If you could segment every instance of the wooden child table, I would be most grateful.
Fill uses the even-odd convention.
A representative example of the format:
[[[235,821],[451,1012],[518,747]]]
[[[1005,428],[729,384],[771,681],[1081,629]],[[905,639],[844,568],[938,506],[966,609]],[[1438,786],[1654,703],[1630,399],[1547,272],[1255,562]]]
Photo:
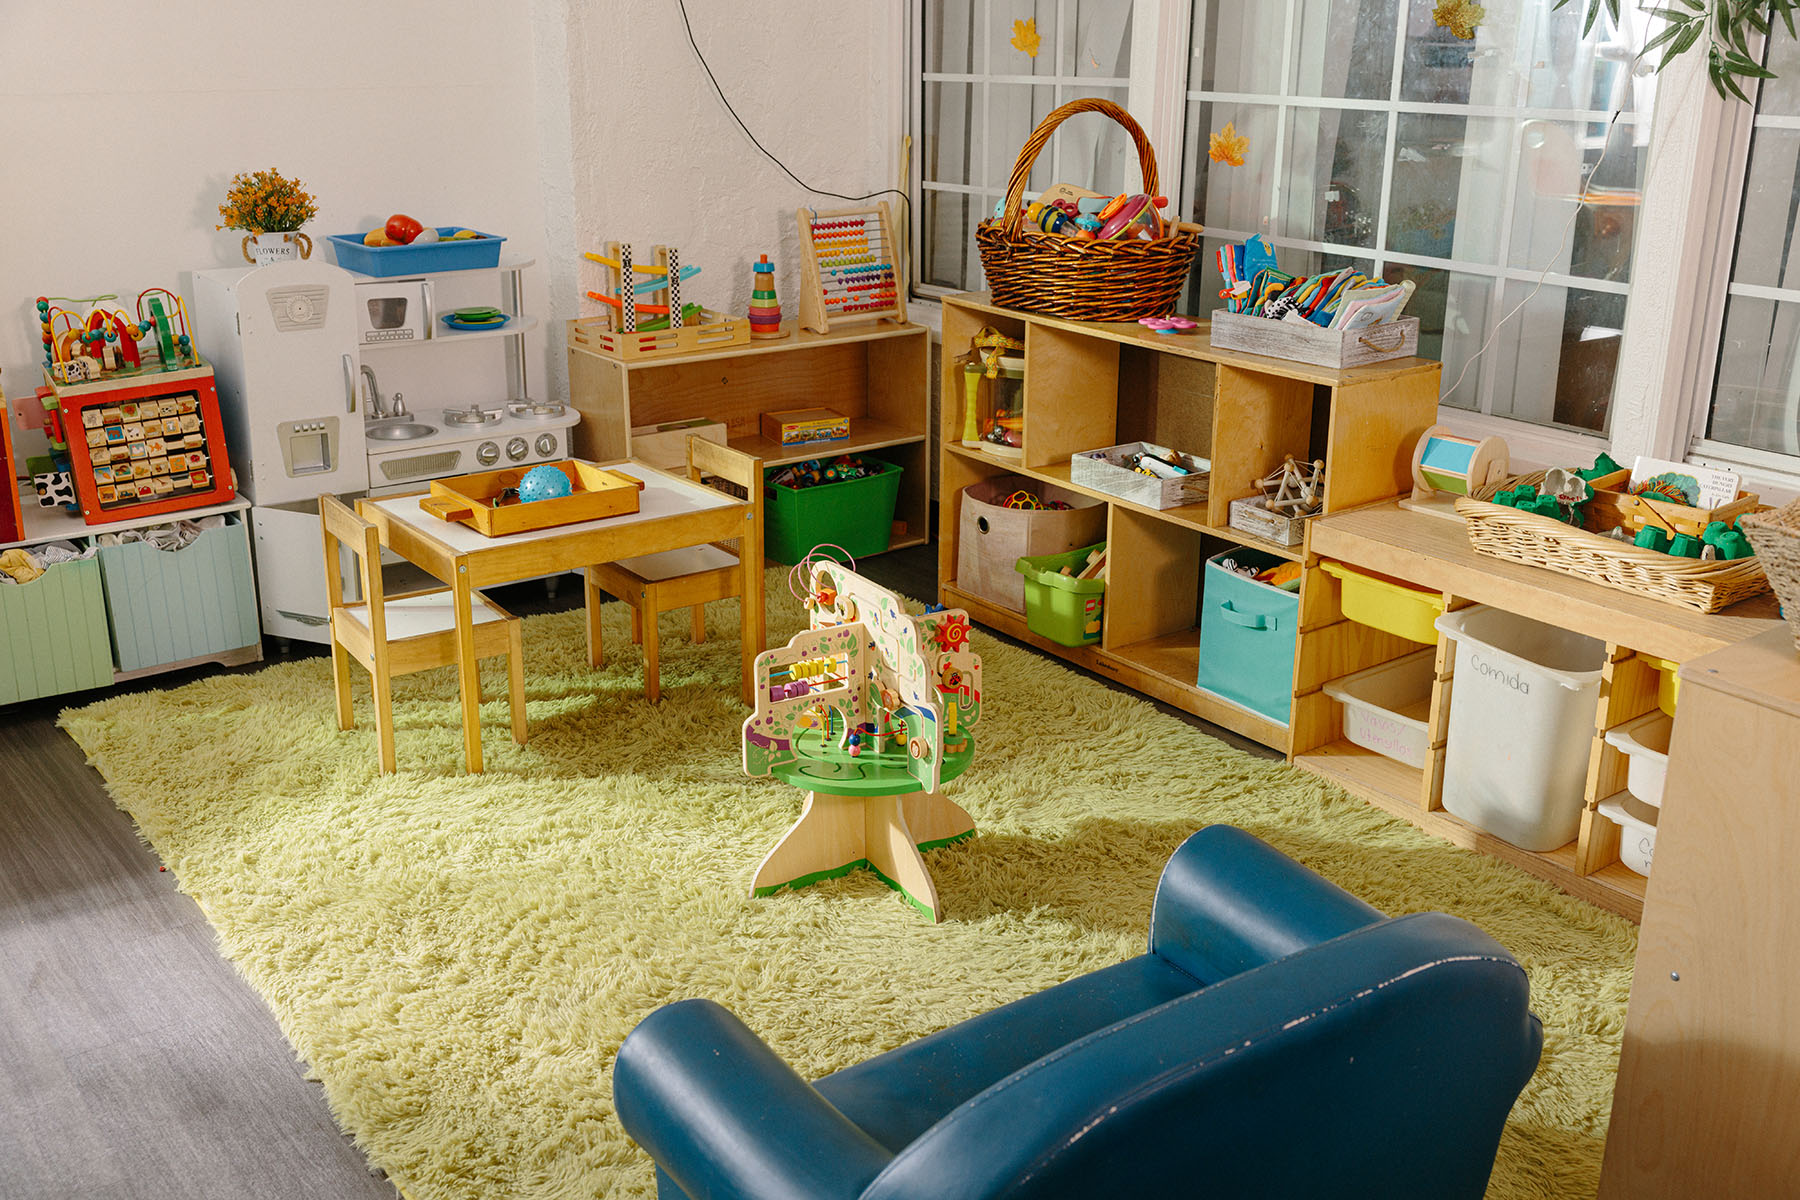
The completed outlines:
[[[479,679],[470,606],[471,590],[574,570],[595,564],[736,538],[755,514],[751,504],[631,459],[599,464],[644,481],[639,512],[491,538],[461,524],[443,520],[421,509],[424,493],[358,501],[359,512],[377,528],[382,545],[452,587],[456,599],[458,668],[467,768],[472,774],[482,770],[479,718]],[[762,578],[745,578],[742,593],[741,670],[747,680],[766,637]],[[590,666],[598,665],[598,605],[591,603],[586,608]],[[762,571],[759,562],[744,566],[746,573]]]

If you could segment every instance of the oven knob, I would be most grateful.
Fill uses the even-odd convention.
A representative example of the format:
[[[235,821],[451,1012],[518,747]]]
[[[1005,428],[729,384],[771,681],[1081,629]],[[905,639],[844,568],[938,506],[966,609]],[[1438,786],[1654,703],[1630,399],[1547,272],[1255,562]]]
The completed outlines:
[[[479,463],[484,466],[491,466],[498,461],[500,454],[500,449],[497,443],[493,441],[484,441],[476,447],[475,455]]]
[[[529,445],[524,437],[512,437],[506,444],[505,451],[508,459],[515,462],[523,459],[529,454]]]
[[[542,434],[537,437],[535,444],[536,451],[539,455],[546,456],[553,455],[557,449],[557,439],[551,434]]]

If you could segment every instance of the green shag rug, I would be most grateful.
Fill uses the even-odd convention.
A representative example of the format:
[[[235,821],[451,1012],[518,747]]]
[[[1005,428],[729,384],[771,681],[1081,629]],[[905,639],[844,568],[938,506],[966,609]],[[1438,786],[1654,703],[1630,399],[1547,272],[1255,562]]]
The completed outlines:
[[[366,686],[358,683],[358,731],[335,729],[328,658],[312,658],[92,704],[61,718],[126,812],[216,928],[222,951],[265,999],[357,1145],[414,1199],[651,1197],[651,1166],[613,1120],[609,1071],[620,1040],[653,1008],[684,997],[711,996],[739,1014],[806,1077],[815,1077],[1142,950],[1158,871],[1179,843],[1201,825],[1223,821],[1251,831],[1385,911],[1446,910],[1481,925],[1525,962],[1546,1035],[1542,1064],[1511,1114],[1488,1195],[1510,1199],[1595,1193],[1637,936],[1634,926],[1496,861],[1443,843],[1308,774],[1241,753],[1127,695],[976,631],[987,691],[975,765],[950,790],[977,820],[977,837],[927,855],[946,916],[934,927],[867,872],[759,900],[746,895],[752,869],[800,811],[799,792],[740,774],[735,602],[711,606],[708,642],[690,645],[682,613],[665,617],[662,704],[647,704],[622,605],[607,605],[608,667],[586,669],[580,611],[530,619],[525,636],[531,741],[509,740],[502,675],[486,677],[484,776],[464,775],[449,669],[396,681],[398,775],[379,776]],[[770,643],[780,644],[803,624],[780,573],[771,573]]]

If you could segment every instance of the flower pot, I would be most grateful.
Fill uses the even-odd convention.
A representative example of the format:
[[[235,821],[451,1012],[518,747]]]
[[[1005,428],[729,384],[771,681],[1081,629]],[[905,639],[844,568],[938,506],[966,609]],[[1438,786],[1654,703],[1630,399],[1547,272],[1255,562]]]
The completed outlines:
[[[246,261],[256,265],[264,265],[275,262],[301,260],[309,257],[312,247],[311,239],[301,231],[246,234],[241,244],[241,251]]]

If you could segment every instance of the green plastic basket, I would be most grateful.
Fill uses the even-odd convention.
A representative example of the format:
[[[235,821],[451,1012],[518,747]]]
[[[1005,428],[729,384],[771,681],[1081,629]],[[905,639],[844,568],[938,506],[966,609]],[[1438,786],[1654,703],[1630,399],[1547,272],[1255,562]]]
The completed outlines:
[[[1025,607],[1028,629],[1059,644],[1072,647],[1095,644],[1100,641],[1105,579],[1080,579],[1060,573],[1064,566],[1077,572],[1093,552],[1104,549],[1106,542],[1094,545],[1052,555],[1020,557],[1015,564],[1015,570],[1025,577]]]
[[[798,489],[770,484],[765,489],[765,555],[781,563],[798,563],[818,545],[836,545],[855,558],[882,553],[888,549],[902,468],[896,464],[873,458],[857,458],[861,464],[881,468],[878,474]],[[765,479],[771,478],[780,467],[765,472]]]

